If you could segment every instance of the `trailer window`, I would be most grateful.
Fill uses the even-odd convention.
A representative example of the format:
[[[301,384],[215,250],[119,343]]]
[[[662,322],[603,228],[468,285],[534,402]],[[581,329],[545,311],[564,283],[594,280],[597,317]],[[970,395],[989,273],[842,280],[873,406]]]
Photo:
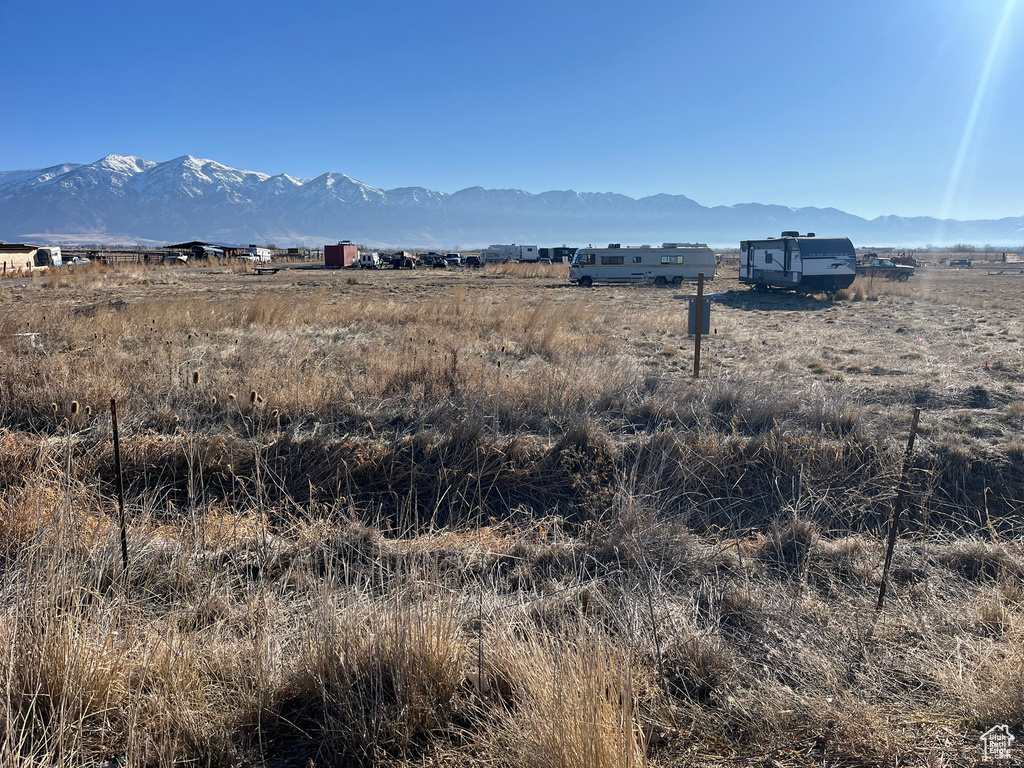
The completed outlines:
[[[683,255],[661,255],[661,264],[684,264],[684,259]]]
[[[602,265],[622,265],[624,262],[623,256],[602,256],[601,261]]]
[[[773,263],[773,257],[771,252],[766,250],[765,255],[765,262],[768,263]]]
[[[640,256],[633,256],[632,260],[634,264],[638,264],[642,263],[642,257]]]

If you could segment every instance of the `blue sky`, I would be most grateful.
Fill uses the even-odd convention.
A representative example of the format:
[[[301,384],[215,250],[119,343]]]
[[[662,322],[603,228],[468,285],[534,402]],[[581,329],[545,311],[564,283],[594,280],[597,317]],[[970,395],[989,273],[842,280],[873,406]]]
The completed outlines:
[[[376,187],[422,186],[451,193],[468,186],[618,192],[637,197],[661,192],[685,195],[705,205],[755,202],[836,207],[868,218],[883,214],[991,218],[1024,214],[1024,0],[862,0],[673,2],[398,0],[275,2],[68,2],[0,0],[0,29],[5,30],[0,69],[0,170],[95,161],[107,154],[131,154],[162,162],[187,153],[240,168],[305,177],[338,170]]]

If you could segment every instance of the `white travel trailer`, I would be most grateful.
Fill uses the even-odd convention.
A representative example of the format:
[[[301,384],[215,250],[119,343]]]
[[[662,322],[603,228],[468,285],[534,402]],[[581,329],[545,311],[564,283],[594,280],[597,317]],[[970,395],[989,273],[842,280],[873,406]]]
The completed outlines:
[[[856,254],[850,238],[831,238],[817,237],[813,232],[802,235],[795,231],[784,231],[779,238],[740,241],[739,282],[755,286],[756,291],[766,292],[771,288],[788,289],[803,293],[823,293],[832,294],[851,285],[856,277]]]
[[[702,272],[706,279],[714,279],[717,265],[715,253],[706,244],[678,243],[664,243],[661,247],[648,245],[623,247],[619,244],[611,244],[606,248],[589,247],[578,249],[570,265],[569,281],[585,287],[597,282],[624,283],[640,283],[651,282],[659,286],[671,285],[678,286],[685,280],[696,280]]]
[[[537,245],[523,245],[509,244],[507,245],[491,245],[481,251],[481,261],[485,263],[495,263],[515,260],[530,261],[537,261],[539,257]]]
[[[63,266],[63,260],[60,246],[49,246],[47,247],[39,247],[36,251],[33,257],[33,265],[35,268],[48,267],[59,267]]]

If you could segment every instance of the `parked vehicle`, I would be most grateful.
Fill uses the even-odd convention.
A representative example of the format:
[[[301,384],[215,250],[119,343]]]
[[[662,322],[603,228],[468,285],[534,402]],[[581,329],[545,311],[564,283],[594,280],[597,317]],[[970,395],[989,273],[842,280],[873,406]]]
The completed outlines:
[[[460,267],[462,264],[460,257],[457,254],[451,255],[444,257],[444,261],[450,266],[456,267]]]
[[[225,253],[223,249],[207,246],[200,246],[192,246],[191,253],[192,258],[199,260],[214,258],[221,259],[225,258]]]
[[[382,267],[382,262],[378,252],[361,252],[359,256],[358,264],[360,268],[367,269],[378,269]]]
[[[33,263],[34,267],[59,267],[63,265],[61,249],[59,246],[45,246],[37,249],[33,258]]]
[[[417,255],[406,252],[396,252],[387,256],[387,260],[390,261],[392,268],[397,269],[407,268],[411,269],[415,269],[420,258]]]
[[[772,288],[793,290],[802,293],[823,293],[832,294],[851,285],[857,274],[856,253],[850,238],[831,238],[817,237],[813,232],[802,235],[795,231],[784,231],[779,238],[770,237],[762,240],[740,241],[739,282],[754,286],[757,291],[766,292]]]
[[[63,260],[63,265],[72,267],[88,265],[92,263],[91,259],[85,257],[75,256],[71,258]]]
[[[245,253],[240,256],[241,259],[255,263],[262,262],[267,262],[271,261],[272,257],[271,251],[266,248],[259,247],[255,245],[249,245],[246,249]]]
[[[623,247],[619,244],[611,244],[606,248],[585,247],[577,250],[570,267],[569,280],[585,288],[596,282],[625,283],[638,283],[651,282],[659,286],[671,285],[678,286],[685,280],[696,280],[702,272],[708,280],[714,277],[717,265],[715,253],[706,244],[678,243],[664,243],[661,247],[648,245]]]
[[[481,251],[481,259],[486,263],[501,263],[514,260],[529,261],[536,261],[538,257],[538,247],[534,245],[521,245],[511,244],[509,245],[492,245]]]
[[[959,259],[952,259],[948,262],[950,267],[971,269],[973,268],[973,260],[969,258],[963,258]]]
[[[454,252],[450,252],[445,255],[445,259],[451,263],[451,260],[454,259],[461,265],[465,263],[465,257],[458,253]]]
[[[188,253],[180,251],[167,251],[163,257],[163,263],[166,265],[182,265],[187,264],[189,256]]]
[[[480,268],[483,266],[483,262],[479,256],[467,256],[465,260],[465,266],[473,268]]]
[[[544,264],[549,265],[553,263],[550,257],[543,257],[539,259],[538,260],[537,264]]]
[[[883,277],[888,280],[893,281],[906,282],[915,272],[915,268],[907,265],[896,264],[890,259],[885,259],[876,257],[863,264],[858,264],[856,268],[857,274],[871,278],[878,277]]]

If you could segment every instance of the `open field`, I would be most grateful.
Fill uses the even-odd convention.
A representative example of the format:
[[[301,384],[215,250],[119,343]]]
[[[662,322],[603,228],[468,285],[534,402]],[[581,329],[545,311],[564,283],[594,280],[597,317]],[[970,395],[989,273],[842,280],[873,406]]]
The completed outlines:
[[[858,283],[835,302],[783,294],[760,295],[719,277],[700,379],[694,381],[685,300],[650,286],[572,287],[562,265],[502,266],[476,271],[285,271],[264,277],[237,270],[101,269],[0,284],[0,636],[0,762],[4,765],[512,765],[541,767],[659,765],[974,765],[981,755],[978,735],[995,724],[1024,727],[1024,602],[1020,515],[1024,494],[1024,347],[1019,304],[1024,278],[925,267],[908,284]],[[911,509],[896,553],[888,604],[876,615],[886,527],[914,406],[923,410],[910,481]],[[122,574],[109,403],[117,398],[128,517],[128,571]]]

